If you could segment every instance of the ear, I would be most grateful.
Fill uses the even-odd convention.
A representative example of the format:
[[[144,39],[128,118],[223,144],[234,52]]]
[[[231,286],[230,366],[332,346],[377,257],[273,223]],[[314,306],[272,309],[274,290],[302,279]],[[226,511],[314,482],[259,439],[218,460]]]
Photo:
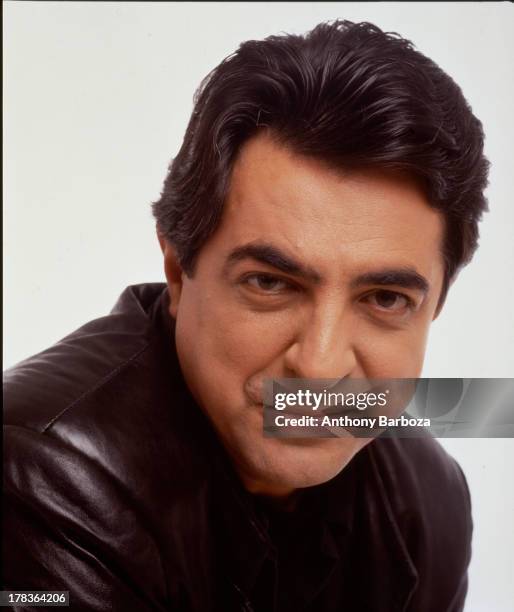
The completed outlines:
[[[180,265],[175,249],[157,228],[157,235],[164,258],[164,267],[170,298],[170,314],[176,319],[182,290],[183,282],[183,271]]]

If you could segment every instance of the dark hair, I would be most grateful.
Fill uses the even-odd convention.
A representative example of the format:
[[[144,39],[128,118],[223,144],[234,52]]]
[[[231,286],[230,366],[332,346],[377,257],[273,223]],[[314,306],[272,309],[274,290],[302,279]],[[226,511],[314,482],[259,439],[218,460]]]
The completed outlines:
[[[459,87],[434,62],[415,50],[411,42],[394,33],[385,33],[373,24],[337,21],[320,24],[306,34],[270,36],[264,40],[244,42],[203,80],[195,96],[193,112],[180,151],[170,165],[160,199],[152,205],[160,233],[175,247],[182,268],[191,277],[199,250],[215,229],[220,219],[234,161],[243,143],[260,130],[267,129],[280,141],[296,152],[321,159],[336,167],[367,166],[406,171],[422,180],[430,205],[443,212],[446,221],[444,246],[445,278],[441,301],[458,269],[470,261],[478,242],[478,222],[488,203],[482,193],[487,184],[488,163],[483,154],[483,134],[481,122],[474,116]]]

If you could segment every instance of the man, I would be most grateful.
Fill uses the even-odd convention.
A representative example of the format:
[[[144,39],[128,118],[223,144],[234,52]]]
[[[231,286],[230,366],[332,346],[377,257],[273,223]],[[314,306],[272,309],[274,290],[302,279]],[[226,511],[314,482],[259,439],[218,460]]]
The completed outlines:
[[[277,439],[263,436],[263,381],[272,378],[411,378],[420,376],[429,324],[440,312],[449,286],[476,248],[487,171],[481,127],[454,82],[407,41],[367,23],[338,22],[320,25],[304,36],[285,35],[245,43],[210,74],[200,87],[182,148],[173,161],[160,199],[153,205],[167,282],[126,288],[110,315],[89,323],[55,345],[6,372],[4,551],[4,588],[14,590],[68,590],[73,610],[280,611],[374,611],[451,612],[464,609],[471,536],[470,499],[462,471],[433,439]]]

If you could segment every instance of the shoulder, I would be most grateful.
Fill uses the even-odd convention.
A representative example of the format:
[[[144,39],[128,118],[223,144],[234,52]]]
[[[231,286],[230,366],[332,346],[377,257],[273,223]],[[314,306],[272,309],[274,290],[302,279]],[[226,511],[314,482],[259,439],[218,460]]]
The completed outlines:
[[[5,459],[7,479],[21,473],[36,473],[39,461],[49,473],[67,467],[71,473],[81,470],[83,481],[88,470],[94,482],[101,483],[100,472],[117,483],[118,488],[133,492],[136,482],[140,492],[152,497],[156,493],[154,476],[173,449],[173,428],[170,408],[177,400],[178,369],[173,361],[174,351],[166,345],[172,341],[164,335],[153,309],[158,308],[164,285],[128,287],[109,315],[88,323],[45,351],[24,361],[4,374],[4,434],[7,444]],[[94,490],[90,482],[88,490]]]
[[[458,609],[463,603],[467,585],[467,569],[471,555],[472,520],[470,494],[465,477],[458,463],[450,456],[436,439],[429,437],[417,438],[379,438],[369,445],[368,454],[380,494],[393,518],[418,574],[418,588],[414,596],[414,609]],[[439,607],[446,601],[447,608]],[[433,604],[425,605],[430,600]]]
[[[151,320],[144,308],[150,306],[142,301],[143,294],[148,300],[155,300],[164,285],[145,285],[126,288],[110,314],[87,323],[49,348],[19,363],[3,374],[4,423],[30,428],[35,431],[44,432],[67,411],[71,410],[87,397],[106,386],[118,376],[123,376],[135,361],[144,354],[150,345],[152,332]]]

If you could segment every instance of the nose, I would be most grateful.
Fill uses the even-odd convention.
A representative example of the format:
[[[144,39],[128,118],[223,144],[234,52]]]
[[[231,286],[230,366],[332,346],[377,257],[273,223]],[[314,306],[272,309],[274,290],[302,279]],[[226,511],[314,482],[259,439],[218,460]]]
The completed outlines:
[[[357,367],[357,359],[354,344],[355,327],[350,319],[338,308],[314,311],[309,318],[299,323],[299,328],[295,337],[285,354],[285,365],[292,377],[305,378],[342,378],[355,374]]]

